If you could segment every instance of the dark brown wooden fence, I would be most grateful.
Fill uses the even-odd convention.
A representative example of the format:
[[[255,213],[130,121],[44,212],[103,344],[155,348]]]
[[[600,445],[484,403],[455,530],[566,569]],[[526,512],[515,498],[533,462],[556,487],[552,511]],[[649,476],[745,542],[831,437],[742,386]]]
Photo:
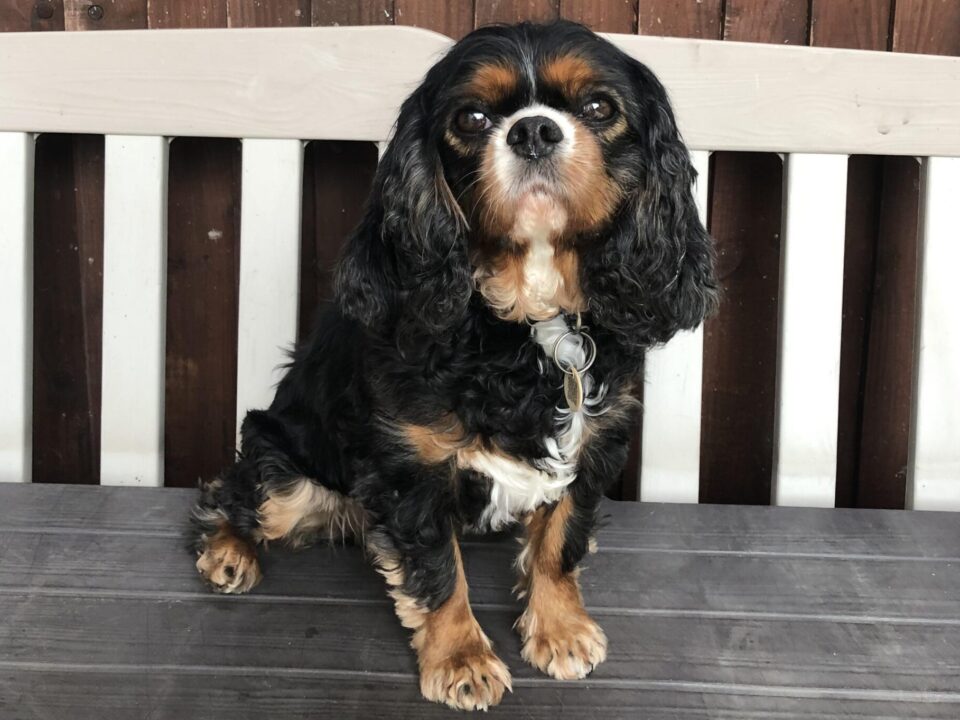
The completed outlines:
[[[785,44],[960,55],[960,0],[96,0],[0,0],[0,31],[85,31],[143,28],[287,26],[369,24],[417,25],[458,38],[483,23],[566,17],[603,31]],[[911,158],[852,157],[850,163],[847,215],[837,505],[865,507],[903,507],[915,326],[919,165]],[[770,154],[717,153],[711,174],[710,225],[718,244],[725,301],[721,314],[706,325],[701,480],[701,501],[767,504],[770,496],[781,226],[781,162]],[[231,460],[234,437],[240,181],[239,141],[183,138],[174,140],[170,155],[166,432],[166,485],[189,486]],[[98,483],[103,233],[103,139],[95,136],[43,135],[37,142],[35,220],[34,480],[41,482]],[[308,145],[304,181],[301,327],[307,325],[317,301],[330,295],[330,265],[357,216],[376,161],[376,148],[366,143],[315,142]],[[635,498],[636,485],[624,482],[623,497]]]

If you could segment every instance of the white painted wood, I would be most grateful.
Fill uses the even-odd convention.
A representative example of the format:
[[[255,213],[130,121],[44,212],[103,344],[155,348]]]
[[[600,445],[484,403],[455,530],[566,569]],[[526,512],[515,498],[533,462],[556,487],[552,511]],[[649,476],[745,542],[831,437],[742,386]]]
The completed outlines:
[[[647,37],[623,34],[606,36],[620,48],[652,67],[669,92],[683,136],[691,147],[699,149],[822,153],[960,156],[960,59],[917,55],[824,48],[795,47],[760,44]]]
[[[960,323],[956,310],[960,288],[956,276],[960,261],[960,158],[933,157],[926,161],[925,175],[923,240],[921,265],[920,308],[914,400],[915,404],[907,485],[907,508],[926,510],[960,510]]]
[[[282,376],[282,365],[288,361],[286,352],[296,340],[299,284],[303,154],[303,144],[297,140],[245,139],[243,143],[241,217],[237,398],[237,431],[248,409],[266,408],[272,400],[275,385]]]
[[[349,139],[380,141],[388,136],[400,103],[452,40],[415,27],[374,27],[135,31],[88,34],[10,33],[0,35],[0,130],[34,130],[241,137]],[[755,150],[960,156],[960,58],[608,34],[613,43],[652,66],[669,90],[686,140],[695,148],[715,150]]]
[[[34,43],[27,33],[4,33],[0,40],[0,128],[129,134],[380,141],[388,137],[401,103],[453,41],[443,35],[412,27],[370,26],[366,27],[283,28],[117,31],[87,39],[74,32]]]
[[[30,482],[32,466],[32,342],[34,138],[31,134],[0,132],[0,335],[5,345],[0,354],[0,482]]]
[[[101,485],[162,486],[164,474],[165,325],[167,246],[167,180],[168,142],[164,137],[105,136],[103,342],[101,434]]]
[[[795,154],[785,158],[784,225],[781,258],[780,316],[773,484],[773,501],[776,505],[835,506],[839,375],[840,363],[847,156]]]
[[[644,414],[640,478],[640,500],[648,502],[676,502],[695,503],[699,501],[700,447],[703,358],[703,331],[700,327],[693,331],[680,333],[664,346],[648,351],[645,358]],[[700,216],[706,225],[707,219],[709,152],[697,151],[691,155],[698,174],[695,195]]]

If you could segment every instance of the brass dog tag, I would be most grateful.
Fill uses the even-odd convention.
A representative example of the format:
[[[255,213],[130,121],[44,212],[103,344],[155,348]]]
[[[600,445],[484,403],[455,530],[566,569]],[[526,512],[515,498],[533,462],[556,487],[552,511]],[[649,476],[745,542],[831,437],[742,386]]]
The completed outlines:
[[[584,398],[584,393],[582,379],[579,371],[575,368],[571,367],[564,376],[564,393],[566,401],[570,410],[575,412],[580,410],[583,404]]]

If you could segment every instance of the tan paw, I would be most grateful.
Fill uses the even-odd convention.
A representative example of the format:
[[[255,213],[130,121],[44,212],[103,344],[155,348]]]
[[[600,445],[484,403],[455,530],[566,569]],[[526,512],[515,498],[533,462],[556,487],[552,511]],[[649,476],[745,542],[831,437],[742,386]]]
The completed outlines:
[[[248,592],[261,581],[262,577],[254,548],[250,543],[237,537],[226,526],[206,540],[204,549],[196,561],[196,568],[216,592],[231,594]]]
[[[521,655],[523,659],[541,671],[557,679],[568,680],[585,678],[594,668],[606,659],[607,639],[602,629],[585,613],[578,613],[575,617],[548,621],[535,617],[528,608],[518,623],[523,640]]]
[[[510,673],[505,664],[489,648],[478,648],[477,650],[458,653],[421,668],[421,691],[426,699],[445,704],[455,709],[468,710],[486,710],[500,702],[505,690],[512,690]]]

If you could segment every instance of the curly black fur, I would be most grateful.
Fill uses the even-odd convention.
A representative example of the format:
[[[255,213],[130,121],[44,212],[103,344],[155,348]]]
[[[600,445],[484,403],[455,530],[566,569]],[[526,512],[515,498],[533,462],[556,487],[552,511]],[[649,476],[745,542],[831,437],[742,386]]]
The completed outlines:
[[[606,171],[621,187],[622,201],[603,226],[572,240],[580,256],[580,282],[589,307],[585,318],[598,349],[592,376],[607,386],[606,408],[623,401],[628,410],[608,419],[581,453],[575,481],[568,487],[576,508],[568,527],[563,566],[571,570],[585,554],[605,485],[617,477],[623,465],[633,414],[624,398],[637,380],[643,350],[701,322],[717,303],[711,242],[697,214],[690,188],[695,174],[662,86],[646,67],[578,24],[555,24],[484,28],[469,35],[431,69],[422,84],[401,107],[395,135],[380,164],[363,219],[349,241],[336,272],[336,303],[322,312],[311,336],[298,347],[270,408],[249,413],[242,427],[242,458],[203,493],[198,532],[209,532],[218,512],[243,536],[255,537],[258,509],[266,494],[303,477],[356,499],[368,513],[368,539],[379,552],[399,560],[405,580],[403,590],[432,609],[452,590],[453,535],[477,523],[490,496],[490,479],[472,470],[422,462],[396,430],[405,424],[430,425],[445,417],[457,417],[467,436],[528,462],[546,456],[545,440],[554,432],[556,408],[563,405],[561,373],[531,338],[528,326],[499,320],[473,286],[470,255],[471,233],[460,199],[477,170],[476,160],[460,156],[445,143],[444,132],[462,97],[462,78],[484,62],[524,64],[571,51],[588,60],[622,98],[627,130],[602,148]],[[560,101],[550,89],[522,87],[497,111],[504,115],[533,101],[557,105]]]

